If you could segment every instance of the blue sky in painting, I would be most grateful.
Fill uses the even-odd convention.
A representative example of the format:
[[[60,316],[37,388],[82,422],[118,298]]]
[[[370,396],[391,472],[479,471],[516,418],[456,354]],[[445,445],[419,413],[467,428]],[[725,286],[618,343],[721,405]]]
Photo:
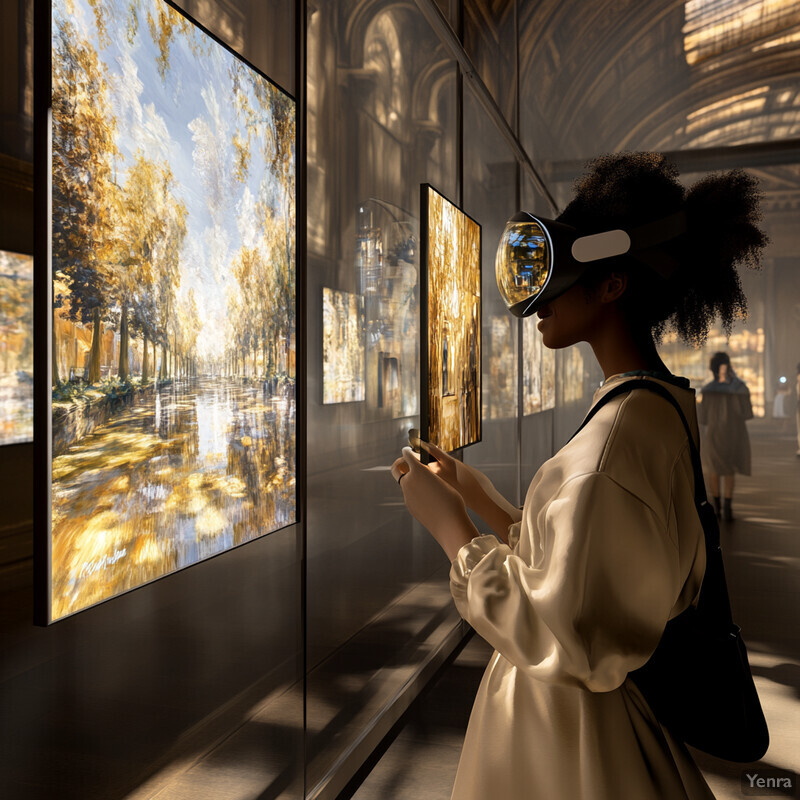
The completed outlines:
[[[148,10],[155,19],[160,8],[170,8],[160,0],[137,0],[139,23],[133,43],[128,41],[127,30],[129,0],[98,0],[105,10],[109,42],[104,48],[99,41],[94,14],[86,0],[54,0],[54,28],[60,16],[70,16],[81,35],[90,41],[109,71],[112,105],[117,118],[118,146],[124,157],[117,165],[118,179],[122,185],[139,149],[151,160],[168,162],[176,179],[175,194],[184,201],[188,211],[187,232],[181,259],[180,296],[193,289],[204,325],[197,341],[200,356],[221,356],[226,336],[227,297],[234,284],[230,266],[241,246],[257,246],[260,237],[253,212],[256,197],[281,197],[280,185],[260,156],[261,143],[254,141],[249,173],[244,183],[234,179],[234,133],[245,134],[244,123],[233,103],[233,91],[229,69],[236,57],[193,25],[188,36],[177,30],[170,47],[169,67],[163,81],[158,70],[159,49],[153,41],[147,23]],[[261,82],[278,92],[263,76],[247,68],[250,81],[244,84],[253,108],[259,107],[252,93],[253,82]],[[192,51],[189,39],[192,35],[201,45],[201,54]]]

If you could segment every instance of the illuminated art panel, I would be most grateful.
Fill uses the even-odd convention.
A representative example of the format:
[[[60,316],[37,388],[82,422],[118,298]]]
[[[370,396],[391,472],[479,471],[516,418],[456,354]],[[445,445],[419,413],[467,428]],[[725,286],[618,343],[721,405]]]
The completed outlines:
[[[583,355],[578,345],[574,345],[562,351],[560,398],[562,403],[573,403],[583,399],[585,391],[585,368]]]
[[[0,445],[30,442],[33,438],[33,257],[0,250]]]
[[[481,441],[481,226],[426,183],[421,189],[421,215],[422,243],[421,259],[423,374],[421,393],[423,408],[421,419],[421,435],[448,452]]]
[[[323,291],[323,403],[327,404],[358,401],[363,401],[365,396],[364,304],[362,296],[325,287]]]
[[[542,336],[537,326],[539,318],[534,315],[522,319],[523,335],[523,415],[531,415],[555,407],[555,351],[545,347],[542,340]]]
[[[51,6],[52,208],[39,210],[51,228],[52,264],[41,264],[52,284],[53,307],[40,311],[52,326],[52,361],[37,375],[52,419],[52,439],[47,446],[48,475],[38,478],[51,489],[36,527],[46,544],[47,578],[37,589],[37,621],[52,622],[296,521],[295,362],[295,102],[286,93],[163,0],[54,0]]]
[[[516,318],[508,313],[492,316],[489,328],[491,339],[491,358],[487,366],[487,372],[490,379],[491,392],[484,394],[484,412],[488,419],[512,418],[517,414],[517,331]]]
[[[765,351],[765,332],[762,326],[742,324],[740,329],[728,336],[720,328],[712,327],[702,348],[694,348],[683,344],[675,333],[671,332],[665,335],[659,348],[659,352],[664,362],[672,373],[688,378],[693,389],[699,391],[712,377],[709,366],[712,355],[716,352],[725,352],[729,355],[734,372],[749,388],[754,417],[764,417],[766,412]]]

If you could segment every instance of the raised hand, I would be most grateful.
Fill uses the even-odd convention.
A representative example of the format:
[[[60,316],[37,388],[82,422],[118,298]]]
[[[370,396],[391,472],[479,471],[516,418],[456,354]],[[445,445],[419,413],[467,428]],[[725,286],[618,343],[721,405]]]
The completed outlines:
[[[419,440],[419,446],[431,455],[436,460],[429,465],[430,470],[458,492],[466,506],[482,517],[501,540],[508,541],[508,527],[521,519],[521,511],[500,494],[488,477],[478,469],[456,459],[433,444]]]
[[[428,529],[447,554],[452,561],[461,547],[480,534],[467,514],[464,502],[458,491],[437,475],[426,465],[422,464],[410,447],[405,447],[401,458],[397,459],[392,466],[392,474],[400,484],[408,510],[422,525]]]
[[[431,470],[459,492],[467,507],[476,509],[476,504],[480,504],[482,495],[486,493],[489,487],[494,488],[489,478],[479,470],[456,459],[435,445],[420,440],[420,447],[430,454],[435,460],[428,466]]]

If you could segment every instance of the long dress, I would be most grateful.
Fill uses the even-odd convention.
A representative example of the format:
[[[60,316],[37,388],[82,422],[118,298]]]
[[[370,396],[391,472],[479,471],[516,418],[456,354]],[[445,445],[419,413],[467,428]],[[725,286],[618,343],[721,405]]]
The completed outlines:
[[[698,420],[703,427],[702,446],[703,465],[707,471],[720,475],[732,475],[737,472],[744,475],[751,475],[751,453],[749,437],[746,427],[746,420],[751,419],[753,414],[749,391],[745,383],[735,377],[729,382],[711,381],[702,388],[702,401],[698,407]]]
[[[714,797],[687,750],[658,723],[628,673],[645,663],[656,647],[666,622],[696,601],[705,567],[704,537],[694,503],[692,470],[687,438],[677,413],[664,399],[645,391],[635,391],[611,400],[576,437],[538,470],[527,493],[521,520],[510,527],[508,546],[492,536],[478,536],[460,550],[450,572],[452,594],[460,614],[496,649],[484,675],[472,710],[452,796],[454,800],[707,800]],[[660,380],[673,393],[696,432],[694,391]],[[597,391],[595,400],[625,377],[617,375]]]

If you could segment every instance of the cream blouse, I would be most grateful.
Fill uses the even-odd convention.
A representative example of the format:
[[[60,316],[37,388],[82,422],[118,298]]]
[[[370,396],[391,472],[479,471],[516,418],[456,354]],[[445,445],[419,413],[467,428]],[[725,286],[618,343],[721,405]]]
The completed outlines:
[[[572,441],[541,467],[528,489],[521,520],[510,527],[508,546],[492,536],[479,536],[460,550],[450,572],[452,596],[460,613],[495,649],[475,700],[453,792],[454,800],[675,800],[713,797],[686,749],[658,724],[628,673],[648,661],[668,620],[696,601],[705,567],[703,531],[694,505],[692,466],[684,429],[676,412],[664,399],[643,390],[613,398]],[[697,437],[694,392],[659,380],[675,395]],[[608,379],[594,400],[625,378]]]

